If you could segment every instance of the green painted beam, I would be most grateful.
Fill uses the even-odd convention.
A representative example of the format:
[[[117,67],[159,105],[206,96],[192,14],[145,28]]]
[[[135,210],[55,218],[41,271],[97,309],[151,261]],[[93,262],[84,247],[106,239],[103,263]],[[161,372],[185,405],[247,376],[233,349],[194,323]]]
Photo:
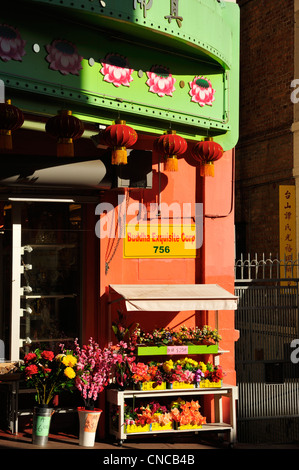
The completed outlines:
[[[168,350],[167,346],[138,346],[137,351],[137,356],[147,356],[164,355],[168,355]],[[216,344],[214,345],[187,345],[187,352],[179,353],[182,354],[218,354],[218,345]],[[182,346],[177,346],[178,353],[181,347]]]
[[[0,60],[0,77],[5,83],[6,97],[11,98],[14,104],[31,113],[53,116],[59,109],[67,107],[87,122],[108,124],[119,116],[140,131],[156,133],[171,127],[183,136],[191,140],[198,140],[210,134],[226,150],[233,148],[238,141],[239,97],[239,9],[235,3],[219,3],[215,0],[191,0],[178,2],[180,21],[175,18],[172,2],[168,0],[136,2],[132,0],[106,0],[105,4],[97,0],[23,0],[5,6],[2,11],[2,27],[0,35],[4,33],[3,23],[16,28],[25,43],[22,59]],[[49,47],[53,47],[55,40],[67,42],[69,49],[73,47],[77,55],[81,57],[80,68],[63,73],[53,68],[49,61]],[[130,71],[130,82],[125,85],[108,82],[104,72],[107,56],[115,60],[125,60]],[[157,94],[150,85],[149,73],[158,69],[168,69],[174,80],[171,92]],[[191,92],[197,77],[203,77],[214,90],[214,101],[210,104],[201,105],[192,99]]]

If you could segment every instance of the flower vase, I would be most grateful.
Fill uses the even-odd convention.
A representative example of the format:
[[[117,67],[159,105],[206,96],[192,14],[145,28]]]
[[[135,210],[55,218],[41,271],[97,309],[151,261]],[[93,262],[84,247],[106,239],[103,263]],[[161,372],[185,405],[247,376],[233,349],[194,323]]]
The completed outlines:
[[[102,412],[102,410],[95,408],[92,410],[87,409],[84,407],[78,407],[79,421],[79,426],[80,424],[79,433],[79,445],[86,447],[94,447],[96,433],[98,422]]]
[[[33,416],[32,444],[41,446],[45,446],[48,442],[48,438],[51,420],[51,418],[54,412],[52,407],[51,409],[48,405],[41,405],[34,407]]]
[[[133,385],[133,389],[136,390],[143,390],[143,384],[140,382],[135,383]]]

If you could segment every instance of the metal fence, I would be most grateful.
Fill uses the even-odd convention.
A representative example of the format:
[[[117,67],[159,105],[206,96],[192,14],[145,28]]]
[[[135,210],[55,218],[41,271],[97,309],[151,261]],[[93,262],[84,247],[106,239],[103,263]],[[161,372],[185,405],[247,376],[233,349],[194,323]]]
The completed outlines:
[[[296,259],[293,256],[288,258],[286,256],[282,261],[277,255],[273,257],[271,252],[268,257],[262,254],[260,259],[256,253],[253,257],[248,253],[246,259],[242,253],[240,259],[235,261],[235,279],[239,281],[250,281],[260,279],[265,280],[285,278],[294,278],[298,277],[299,253]]]
[[[276,258],[262,256],[261,258],[247,256],[247,258],[241,257],[235,264],[236,273],[235,292],[239,299],[238,309],[236,315],[235,327],[240,331],[240,338],[236,345],[236,365],[237,381],[239,389],[238,412],[238,442],[265,443],[284,443],[299,440],[299,364],[291,362],[291,342],[299,337],[298,307],[299,301],[299,280],[296,276],[299,264],[298,260],[280,260]]]

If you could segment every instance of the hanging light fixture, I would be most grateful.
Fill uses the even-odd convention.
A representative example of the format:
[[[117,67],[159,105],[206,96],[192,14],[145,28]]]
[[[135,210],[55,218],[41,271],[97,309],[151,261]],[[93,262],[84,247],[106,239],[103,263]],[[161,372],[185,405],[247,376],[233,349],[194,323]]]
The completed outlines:
[[[53,137],[57,139],[57,157],[74,157],[74,148],[73,141],[81,137],[84,131],[84,126],[81,120],[72,115],[72,111],[68,110],[61,110],[59,114],[49,119],[46,124],[45,128],[47,133]]]
[[[214,162],[220,159],[223,155],[223,149],[221,145],[215,142],[214,142],[212,138],[208,138],[203,141],[197,142],[192,150],[192,154],[195,159],[200,162],[200,176],[210,176],[214,177]]]
[[[135,144],[138,138],[137,132],[131,127],[127,125],[125,120],[116,120],[115,123],[109,126],[104,130],[103,135],[105,143],[108,147],[112,148],[112,158],[111,163],[114,165],[127,164],[127,148],[129,148]]]
[[[15,106],[12,105],[10,98],[3,103],[0,103],[0,151],[8,151],[12,150],[12,132],[20,128],[23,124],[24,120],[24,116],[21,110]]]
[[[176,131],[171,129],[166,131],[163,135],[157,138],[154,143],[154,147],[157,152],[162,154],[165,158],[164,165],[164,171],[178,171],[178,161],[177,157],[183,154],[187,149],[187,144],[186,140],[182,137],[176,134]]]

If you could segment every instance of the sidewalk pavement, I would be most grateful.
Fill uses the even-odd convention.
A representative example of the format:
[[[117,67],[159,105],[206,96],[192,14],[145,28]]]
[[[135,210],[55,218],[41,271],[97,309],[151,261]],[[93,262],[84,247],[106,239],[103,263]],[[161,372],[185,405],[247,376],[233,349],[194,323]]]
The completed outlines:
[[[169,435],[159,436],[155,435],[148,439],[131,436],[125,440],[121,446],[115,441],[100,441],[97,439],[93,448],[79,446],[78,436],[60,433],[50,435],[46,446],[33,445],[30,430],[21,432],[16,435],[0,430],[0,451],[5,449],[12,450],[22,449],[31,450],[43,449],[50,450],[95,450],[115,452],[122,450],[127,451],[132,450],[137,451],[141,450],[154,451],[185,451],[196,452],[200,450],[223,450],[227,449],[246,450],[252,449],[253,450],[269,449],[284,450],[286,449],[299,450],[299,443],[279,444],[257,444],[235,443],[232,447],[226,442],[222,442],[217,439],[206,436],[203,438],[198,435],[175,436],[175,438]]]

